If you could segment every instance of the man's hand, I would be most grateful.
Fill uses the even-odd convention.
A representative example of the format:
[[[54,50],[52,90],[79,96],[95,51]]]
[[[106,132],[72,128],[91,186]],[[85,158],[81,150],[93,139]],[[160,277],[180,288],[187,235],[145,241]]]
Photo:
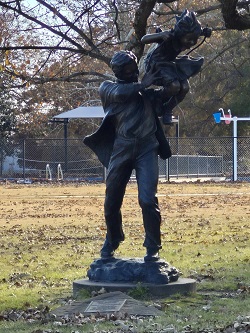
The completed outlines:
[[[152,66],[148,72],[144,75],[141,81],[141,84],[146,88],[152,85],[157,79],[161,78],[160,74],[160,70],[155,71],[155,66]]]

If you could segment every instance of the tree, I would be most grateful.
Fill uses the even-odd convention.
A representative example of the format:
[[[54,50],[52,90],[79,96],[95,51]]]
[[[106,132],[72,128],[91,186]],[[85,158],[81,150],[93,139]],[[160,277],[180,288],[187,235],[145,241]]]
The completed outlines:
[[[11,90],[25,114],[30,115],[29,119],[37,119],[30,114],[36,114],[39,109],[50,107],[50,114],[57,113],[77,106],[85,102],[91,103],[99,99],[97,88],[102,80],[110,77],[109,62],[115,50],[126,49],[134,51],[139,59],[145,54],[146,50],[140,41],[142,36],[148,31],[152,31],[159,23],[165,30],[173,25],[175,15],[179,14],[187,6],[196,12],[203,24],[207,23],[214,28],[216,39],[220,38],[216,46],[216,51],[207,57],[208,61],[212,64],[213,59],[218,60],[218,54],[227,50],[221,50],[223,35],[228,29],[232,29],[241,31],[250,28],[249,10],[249,1],[222,0],[218,1],[212,0],[208,2],[192,1],[181,0],[177,1],[165,0],[89,0],[47,0],[9,0],[0,2],[0,19],[1,31],[0,50],[2,50],[2,62],[0,66],[4,78],[0,85],[3,90]],[[193,84],[200,87],[204,78],[200,77]],[[209,69],[201,75],[208,76]],[[41,131],[36,131],[37,135],[41,135]],[[205,90],[206,84],[203,84]]]
[[[225,27],[228,29],[245,30],[250,28],[250,19],[249,10],[250,2],[247,0],[248,1],[226,0],[220,0],[221,4],[221,10],[223,18],[225,22]]]
[[[3,138],[8,138],[15,129],[15,119],[12,113],[11,115],[9,111],[10,109],[10,102],[9,97],[7,92],[5,91],[0,90],[0,101],[1,99],[0,108],[0,140],[5,139]]]
[[[2,40],[0,49],[4,52],[7,59],[3,65],[8,73],[17,79],[14,85],[24,86],[27,82],[40,83],[57,80],[73,81],[78,77],[80,81],[87,76],[92,76],[100,79],[101,71],[78,71],[71,69],[65,73],[65,67],[58,68],[57,72],[49,71],[51,62],[59,61],[62,56],[68,59],[71,63],[95,61],[108,65],[111,57],[115,49],[124,48],[134,51],[139,58],[143,55],[144,46],[140,41],[149,26],[155,23],[163,16],[165,21],[169,21],[185,7],[185,1],[159,1],[152,0],[130,1],[105,1],[101,0],[83,1],[52,0],[48,2],[41,0],[32,1],[24,0],[0,1],[0,7],[2,11],[2,16],[5,21],[5,33],[10,37]],[[202,8],[203,3],[193,1],[192,6],[199,16],[205,15],[211,18],[220,11],[225,22],[225,26],[215,27],[215,29],[224,28],[242,30],[250,28],[250,17],[248,11],[248,1],[241,2],[233,0],[210,1],[210,6]],[[42,71],[46,69],[46,77]]]

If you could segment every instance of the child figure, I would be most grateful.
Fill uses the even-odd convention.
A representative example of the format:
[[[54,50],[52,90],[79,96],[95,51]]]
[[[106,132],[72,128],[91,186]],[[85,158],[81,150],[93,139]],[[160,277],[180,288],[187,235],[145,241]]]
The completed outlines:
[[[198,73],[203,65],[204,59],[203,57],[194,58],[187,55],[178,56],[183,51],[189,49],[197,44],[199,36],[210,37],[211,35],[211,29],[207,28],[202,29],[200,22],[197,19],[194,12],[190,12],[186,9],[181,15],[176,17],[176,23],[173,29],[166,31],[162,31],[158,29],[156,33],[144,35],[141,40],[143,44],[157,43],[156,47],[150,52],[148,54],[145,59],[145,69],[147,73],[153,65],[154,67],[154,71],[159,71],[159,78],[153,83],[156,85],[165,87],[169,95],[169,100],[165,104],[166,110],[162,118],[163,124],[172,124],[172,109],[182,101],[189,90],[189,83],[188,79]]]

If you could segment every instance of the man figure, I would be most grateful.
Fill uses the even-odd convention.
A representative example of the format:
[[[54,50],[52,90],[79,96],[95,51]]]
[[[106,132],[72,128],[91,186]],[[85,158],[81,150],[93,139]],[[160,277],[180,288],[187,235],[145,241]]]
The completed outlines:
[[[159,259],[159,249],[161,249],[161,238],[160,231],[161,217],[156,195],[158,180],[158,154],[164,159],[169,158],[171,154],[170,148],[161,127],[158,117],[162,115],[164,111],[163,105],[169,97],[163,88],[158,90],[147,89],[157,77],[157,72],[152,74],[153,70],[148,72],[139,84],[138,79],[139,73],[136,56],[130,51],[120,51],[115,54],[111,61],[111,67],[117,79],[116,82],[104,81],[101,85],[99,91],[105,114],[102,124],[96,132],[84,138],[84,143],[92,149],[107,169],[106,192],[104,211],[107,230],[106,239],[101,250],[101,258],[106,259],[112,258],[116,249],[125,238],[122,227],[121,207],[127,184],[130,178],[133,169],[135,169],[139,196],[139,203],[142,211],[145,234],[144,246],[147,250],[144,261],[155,261]]]

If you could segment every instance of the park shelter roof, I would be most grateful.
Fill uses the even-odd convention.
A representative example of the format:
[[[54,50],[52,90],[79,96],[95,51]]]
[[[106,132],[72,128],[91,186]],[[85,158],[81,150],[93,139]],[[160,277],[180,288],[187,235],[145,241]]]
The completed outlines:
[[[82,106],[77,108],[64,112],[53,117],[53,119],[64,119],[83,118],[103,118],[104,116],[104,111],[102,106],[85,106],[87,107]]]

